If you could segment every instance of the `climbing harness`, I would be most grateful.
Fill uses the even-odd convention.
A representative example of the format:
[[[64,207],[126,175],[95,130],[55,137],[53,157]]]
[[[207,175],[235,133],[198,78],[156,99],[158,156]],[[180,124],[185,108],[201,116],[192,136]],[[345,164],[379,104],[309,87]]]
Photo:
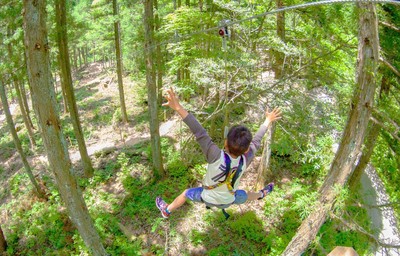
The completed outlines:
[[[241,174],[244,162],[244,157],[240,156],[239,164],[236,170],[231,170],[231,160],[229,156],[226,152],[224,152],[225,168],[222,164],[219,169],[223,172],[213,177],[212,180],[216,182],[225,176],[224,180],[217,183],[209,186],[203,185],[203,188],[207,190],[211,190],[221,186],[226,185],[230,193],[233,195],[235,194],[234,187],[234,185],[240,174]],[[222,208],[222,212],[227,220],[230,216],[225,210],[226,209]],[[205,202],[206,206],[207,210],[212,208]],[[218,209],[219,207],[215,205]]]
[[[222,181],[213,185],[207,186],[203,185],[203,188],[209,190],[214,189],[223,185],[226,185],[228,189],[231,194],[234,194],[235,192],[233,188],[236,181],[242,171],[243,165],[244,160],[242,155],[240,158],[239,164],[236,170],[231,170],[231,160],[229,156],[226,152],[224,152],[225,164],[225,168],[221,165],[219,169],[223,171],[222,172],[211,179],[215,182],[216,182],[225,176],[225,179]]]

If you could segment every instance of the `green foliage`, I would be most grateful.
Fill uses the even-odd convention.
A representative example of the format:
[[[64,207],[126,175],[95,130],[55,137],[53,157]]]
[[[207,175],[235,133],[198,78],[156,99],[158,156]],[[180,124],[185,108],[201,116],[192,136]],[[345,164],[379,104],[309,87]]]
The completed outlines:
[[[16,196],[21,193],[21,188],[25,187],[25,185],[29,184],[28,181],[28,176],[25,171],[22,173],[16,173],[11,179],[9,184],[11,193],[11,195]]]
[[[94,115],[93,120],[93,121],[97,123],[107,124],[111,124],[113,117],[114,113],[110,111],[109,112],[109,107],[100,107],[93,110]]]
[[[315,209],[315,205],[316,205],[318,201],[318,197],[319,193],[317,191],[313,191],[313,192],[306,194],[300,195],[296,200],[292,208],[299,213],[301,220],[303,220],[308,217],[309,214]]]
[[[389,140],[389,135],[387,134],[378,139],[374,150],[374,154],[372,155],[371,160],[384,184],[385,184],[385,188],[390,198],[390,201],[393,202],[398,202],[400,195],[398,189],[398,182],[400,182],[400,175],[399,171],[400,167],[399,158],[398,154],[393,151],[394,147],[387,143]],[[400,208],[398,204],[394,203],[393,208],[395,211],[397,217],[400,217]]]
[[[246,212],[245,214],[241,216],[237,219],[235,219],[227,223],[228,225],[231,229],[236,235],[244,237],[249,240],[258,243],[256,242],[261,242],[263,241],[265,236],[264,232],[265,228],[262,222],[258,220],[257,221],[257,217],[254,212]]]
[[[80,180],[86,202],[108,252],[112,255],[164,254],[164,237],[181,244],[188,242],[187,249],[194,245],[207,250],[208,255],[280,255],[294,234],[302,219],[307,217],[318,198],[318,187],[333,157],[332,145],[338,142],[340,133],[344,127],[354,84],[357,38],[357,14],[353,5],[334,4],[286,12],[285,40],[276,35],[276,20],[272,16],[260,17],[230,26],[232,34],[224,50],[217,30],[201,31],[218,26],[222,18],[236,21],[277,8],[272,1],[257,0],[253,1],[217,1],[204,3],[202,11],[198,6],[182,6],[174,10],[173,2],[159,2],[157,13],[161,19],[160,28],[155,31],[155,43],[160,45],[163,59],[164,87],[175,86],[186,107],[204,119],[216,111],[222,111],[205,123],[219,144],[226,107],[229,111],[230,123],[243,122],[255,131],[262,114],[266,106],[283,106],[284,118],[278,124],[274,133],[272,164],[276,181],[284,177],[290,179],[272,192],[265,204],[264,219],[251,212],[228,209],[232,216],[227,222],[221,212],[210,211],[199,217],[192,204],[187,204],[167,222],[162,219],[154,204],[154,197],[161,194],[169,202],[187,188],[200,181],[206,169],[198,148],[191,140],[179,153],[174,146],[175,141],[163,138],[161,143],[168,177],[162,180],[155,180],[150,167],[150,145],[146,142],[111,153],[102,153],[96,156],[99,163],[92,178]],[[132,81],[137,82],[129,97],[134,97],[134,129],[144,131],[148,128],[147,90],[143,83],[145,66],[143,48],[142,4],[130,1],[120,1],[120,16],[114,17],[111,13],[111,3],[106,1],[84,1],[68,1],[67,8],[69,47],[75,50],[86,48],[88,61],[107,62],[114,57],[113,22],[118,19],[121,23],[124,64]],[[18,171],[7,180],[8,186],[2,190],[1,199],[6,198],[9,191],[14,198],[0,207],[12,215],[5,227],[9,255],[90,255],[77,231],[73,230],[61,206],[61,199],[52,178],[46,175],[41,176],[49,191],[49,202],[42,202],[27,196],[30,191],[28,177]],[[398,132],[392,123],[399,123],[398,88],[398,81],[391,70],[383,70],[381,76],[388,79],[390,93],[382,98],[376,108],[392,120],[378,120],[387,127],[379,137],[372,161],[383,180],[392,202],[398,202],[399,164],[399,147],[392,135]],[[0,40],[4,46],[13,45],[14,57],[9,56],[6,46],[0,49],[2,58],[0,70],[7,80],[7,74],[15,73],[20,78],[26,77],[23,60],[22,2],[0,5]],[[75,82],[78,106],[90,117],[83,120],[85,137],[90,137],[91,131],[103,126],[117,125],[122,120],[118,105],[109,98],[99,100],[92,96],[95,90],[81,90]],[[311,248],[316,255],[323,255],[320,246],[328,251],[336,245],[352,246],[362,255],[368,254],[368,238],[345,226],[337,219],[329,219],[322,228]],[[365,210],[348,206],[349,191],[337,187],[334,214],[356,221],[367,230],[369,221]],[[386,26],[379,28],[382,56],[399,69],[398,51],[400,40],[395,31]],[[0,127],[0,160],[7,163],[15,151],[11,137],[4,127]],[[399,13],[397,7],[387,4],[378,7],[379,19],[399,27]],[[48,2],[49,45],[55,45],[54,12],[53,2]],[[278,80],[273,79],[276,52],[285,55],[283,78]],[[68,141],[75,147],[76,143],[72,126],[65,115],[62,127]],[[178,227],[185,219],[191,222],[199,219],[202,224],[186,227],[186,234],[179,234]],[[20,133],[24,151],[28,152],[29,139],[23,129]],[[136,234],[133,240],[121,231],[121,222]],[[42,139],[37,132],[38,151],[31,156],[44,151]],[[8,167],[0,166],[0,175],[6,178],[9,173]],[[140,234],[154,238],[155,244],[148,244]],[[183,77],[174,85],[178,69]],[[58,64],[56,52],[52,56],[52,64]],[[298,4],[298,0],[289,0],[286,5]],[[235,101],[227,105],[223,104],[236,96]],[[87,87],[92,89],[99,84],[95,82]],[[86,75],[75,73],[77,80]],[[13,98],[16,94],[11,90],[8,96]],[[53,72],[58,72],[56,65],[52,65]],[[399,217],[400,207],[394,206]],[[11,163],[12,171],[18,165]],[[56,99],[61,102],[61,93]]]
[[[1,135],[0,136],[0,146],[2,150],[0,152],[0,156],[5,159],[6,159],[10,158],[15,151],[15,146],[11,136],[11,133],[7,132],[5,132]]]
[[[60,251],[67,249],[71,250],[71,239],[73,235],[73,230],[70,225],[69,219],[65,215],[60,213],[57,205],[44,202],[37,201],[35,202],[23,202],[19,202],[20,206],[16,207],[18,213],[13,221],[14,224],[9,226],[9,231],[11,235],[6,237],[9,246],[8,251],[10,253],[14,251],[17,251],[25,255],[35,255],[39,254],[44,255],[48,255],[53,252]],[[20,225],[17,223],[26,223],[29,222],[29,225]],[[11,202],[11,204],[15,204],[17,202]]]
[[[352,247],[361,255],[369,255],[370,251],[369,239],[367,236],[341,225],[342,224],[338,221],[329,220],[324,223],[319,232],[317,236],[317,241],[319,240],[320,245],[327,251],[331,251],[337,246],[343,246]],[[368,218],[368,217],[365,211],[360,211],[358,214],[357,219],[364,218]],[[321,254],[319,246],[315,246],[315,250],[317,250]]]

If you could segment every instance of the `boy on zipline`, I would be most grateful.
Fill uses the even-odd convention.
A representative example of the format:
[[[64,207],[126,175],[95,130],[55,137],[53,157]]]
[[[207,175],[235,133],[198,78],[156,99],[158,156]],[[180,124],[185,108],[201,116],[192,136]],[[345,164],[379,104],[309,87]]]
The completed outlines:
[[[266,119],[253,138],[251,132],[245,127],[240,125],[234,126],[230,129],[224,143],[224,150],[220,149],[211,139],[206,131],[193,115],[187,112],[181,105],[172,88],[167,91],[166,98],[168,102],[163,104],[163,106],[168,106],[178,113],[194,135],[199,143],[208,163],[207,171],[203,180],[203,186],[201,187],[187,189],[174,200],[171,204],[167,204],[161,197],[156,197],[156,205],[164,218],[168,218],[171,213],[179,207],[183,205],[187,199],[194,202],[205,203],[207,207],[226,208],[233,204],[242,204],[249,200],[262,199],[273,190],[274,183],[269,184],[264,188],[257,192],[247,192],[243,190],[238,190],[239,183],[244,172],[254,158],[256,152],[259,148],[263,137],[271,123],[281,118],[281,111],[277,108],[270,112],[266,110]],[[223,209],[225,217],[229,217]]]

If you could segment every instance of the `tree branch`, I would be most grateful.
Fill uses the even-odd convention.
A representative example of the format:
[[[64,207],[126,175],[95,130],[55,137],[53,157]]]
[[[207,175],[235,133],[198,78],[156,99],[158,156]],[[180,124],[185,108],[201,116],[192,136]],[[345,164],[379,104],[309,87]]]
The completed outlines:
[[[395,67],[385,59],[382,57],[380,57],[380,61],[391,70],[399,77],[400,77],[400,71],[395,68],[397,67]]]
[[[393,138],[394,138],[400,142],[400,138],[397,134],[400,130],[399,124],[396,123],[396,122],[375,109],[373,110],[373,114],[371,117],[371,121],[382,127],[382,128],[390,134],[391,134]],[[395,131],[390,131],[390,128],[388,127],[377,119],[383,119],[393,125],[395,129]]]
[[[338,216],[333,213],[331,213],[331,216],[336,219],[343,223],[346,226],[352,230],[357,231],[367,236],[373,240],[374,242],[380,246],[387,248],[400,248],[400,244],[396,245],[397,244],[388,244],[379,240],[375,235],[371,234],[358,224],[359,223],[353,222],[351,223]],[[346,214],[349,218],[350,219],[352,218]]]
[[[393,30],[400,33],[400,28],[398,28],[392,24],[382,21],[379,21],[379,25],[380,24]]]
[[[373,209],[373,208],[377,209],[381,208],[390,207],[396,206],[400,204],[400,202],[396,201],[397,202],[391,202],[382,204],[374,205],[364,204],[357,202],[351,205],[362,208],[367,209]]]

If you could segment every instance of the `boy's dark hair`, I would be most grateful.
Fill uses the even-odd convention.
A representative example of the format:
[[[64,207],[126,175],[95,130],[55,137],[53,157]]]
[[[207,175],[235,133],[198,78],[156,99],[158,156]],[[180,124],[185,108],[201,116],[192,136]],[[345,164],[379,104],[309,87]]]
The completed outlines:
[[[231,128],[227,135],[227,141],[229,153],[230,153],[236,156],[239,156],[245,153],[248,149],[252,140],[252,135],[248,128],[244,126],[240,125],[236,125],[232,127]]]

